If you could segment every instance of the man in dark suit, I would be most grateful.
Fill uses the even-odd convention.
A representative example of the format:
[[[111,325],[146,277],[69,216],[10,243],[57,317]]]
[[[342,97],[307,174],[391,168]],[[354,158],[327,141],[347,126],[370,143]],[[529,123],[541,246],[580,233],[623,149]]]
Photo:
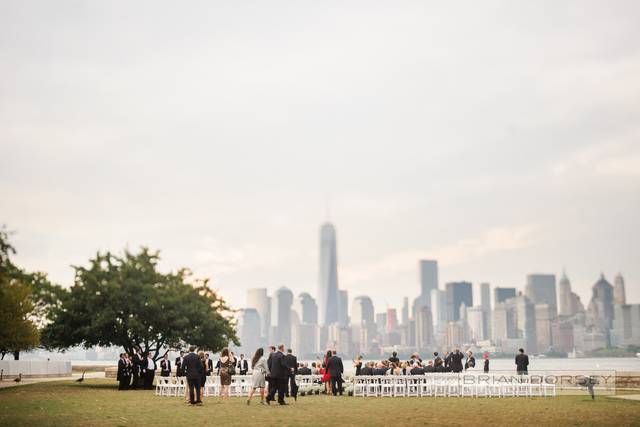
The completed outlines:
[[[238,361],[238,365],[237,367],[240,374],[241,375],[246,375],[248,371],[248,361],[244,358],[244,354],[240,354],[240,358]]]
[[[463,369],[463,365],[462,361],[464,357],[463,353],[458,349],[456,348],[454,352],[450,354],[450,361],[451,371],[455,373],[460,373]]]
[[[168,358],[168,354],[165,354],[163,358],[160,363],[161,371],[161,376],[166,377],[170,376],[171,372],[171,363],[169,359]]]
[[[297,357],[292,354],[292,349],[289,348],[285,357],[285,362],[289,370],[289,375],[288,382],[289,384],[287,396],[288,398],[290,394],[297,402],[297,394],[298,388],[296,383],[295,378],[298,373]]]
[[[276,388],[276,379],[271,377],[271,373],[273,358],[274,352],[275,354],[276,348],[273,346],[269,346],[269,355],[267,360],[268,370],[266,377],[266,379],[268,383],[268,388],[267,395],[271,395],[272,393]]]
[[[413,375],[422,375],[426,372],[425,371],[422,366],[418,363],[416,363],[410,371],[410,374]]]
[[[529,361],[528,356],[524,353],[524,349],[520,348],[519,350],[519,354],[515,356],[515,363],[517,367],[517,371],[518,375],[528,375],[528,369]]]
[[[213,363],[211,359],[209,358],[209,354],[207,353],[205,353],[205,358],[206,370],[205,374],[206,376],[210,376],[212,374],[213,370]]]
[[[175,359],[176,372],[176,376],[180,377],[183,376],[183,365],[182,367],[184,356],[184,351],[180,351],[180,355],[179,357]]]
[[[183,364],[183,370],[184,374],[187,378],[189,389],[189,394],[190,404],[201,406],[202,404],[200,393],[201,387],[201,379],[204,374],[204,368],[201,360],[195,352],[196,348],[195,346],[190,346],[189,350],[189,354],[184,357]]]
[[[127,390],[129,387],[130,376],[128,372],[129,366],[125,357],[125,353],[121,353],[120,358],[118,362],[117,379],[119,383],[118,390]]]
[[[327,365],[327,369],[329,370],[331,382],[332,393],[335,397],[339,393],[341,396],[343,393],[342,382],[343,364],[341,358],[337,356],[337,352],[334,350],[332,353],[332,357],[328,359]]]
[[[451,370],[451,353],[445,351],[443,355],[444,356],[443,361],[444,371],[446,372],[450,372]]]
[[[140,386],[140,379],[142,372],[142,364],[143,360],[141,355],[140,350],[136,350],[132,358],[132,378],[131,388],[136,389]]]
[[[390,363],[393,363],[398,364],[399,362],[399,358],[397,356],[397,352],[393,351],[395,352],[392,352],[392,356],[388,359]]]
[[[303,364],[298,369],[298,374],[301,375],[312,375],[312,372],[310,368],[308,367],[307,363],[305,363]]]
[[[278,403],[281,405],[286,405],[284,398],[286,393],[287,383],[289,376],[289,370],[286,364],[284,352],[284,345],[280,344],[277,351],[274,352],[270,357],[271,362],[270,369],[270,377],[274,382],[276,386],[272,389],[270,386],[270,390],[266,400],[268,404],[275,399],[276,390],[278,395]]]

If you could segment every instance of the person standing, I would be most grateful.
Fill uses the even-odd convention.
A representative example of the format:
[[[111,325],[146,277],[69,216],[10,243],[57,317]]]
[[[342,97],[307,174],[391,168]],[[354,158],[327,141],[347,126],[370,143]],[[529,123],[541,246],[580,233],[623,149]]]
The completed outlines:
[[[524,349],[520,348],[519,350],[519,354],[516,355],[515,360],[518,375],[528,375],[528,370],[529,360],[527,355],[525,354]]]
[[[355,376],[360,376],[362,373],[362,367],[363,365],[362,358],[363,360],[362,355],[360,355],[353,361],[353,365],[355,368]]]
[[[229,350],[225,348],[221,351],[221,355],[218,362],[220,379],[220,398],[222,401],[225,397],[229,398],[229,389],[232,381],[231,376],[231,367],[235,365],[230,356]]]
[[[457,347],[454,352],[450,354],[450,363],[451,371],[455,373],[460,373],[463,369],[463,365],[462,361],[464,357],[464,356]]]
[[[489,373],[489,364],[490,364],[489,360],[489,356],[488,352],[485,352],[483,355],[484,361],[483,372],[485,373]]]
[[[156,364],[152,357],[150,353],[147,353],[145,358],[143,360],[145,370],[144,371],[144,389],[153,389],[153,384],[156,368],[157,370]]]
[[[276,388],[276,383],[275,378],[271,377],[271,372],[274,354],[277,349],[273,346],[269,346],[269,354],[267,359],[268,371],[266,377],[268,384],[268,391],[267,396],[271,395]],[[268,399],[266,403],[269,403]]]
[[[201,396],[204,396],[204,393],[208,369],[208,365],[206,356],[204,352],[200,351],[198,354],[198,356],[202,364],[203,370],[203,374],[201,377],[200,382]]]
[[[285,357],[285,362],[289,370],[288,375],[288,384],[289,382],[287,397],[289,397],[289,395],[294,398],[294,401],[297,401],[297,395],[298,387],[296,383],[296,376],[298,373],[298,368],[297,357],[292,354],[292,349],[289,348]]]
[[[184,355],[184,351],[180,351],[180,356],[175,359],[176,372],[176,376],[179,377],[183,376],[183,365]]]
[[[446,372],[450,372],[451,370],[451,353],[445,351],[443,355],[444,356],[443,360],[444,370]]]
[[[207,353],[204,354],[205,367],[206,371],[205,374],[206,376],[210,376],[212,374],[213,370],[213,363],[211,359],[209,358],[209,354]]]
[[[284,349],[284,344],[280,344],[277,351],[273,353],[271,358],[270,377],[275,381],[275,388],[271,389],[269,394],[266,399],[268,404],[275,399],[276,390],[278,395],[278,403],[281,405],[287,405],[284,399],[287,386],[287,381],[289,377],[289,370],[285,362]]]
[[[399,363],[399,359],[397,356],[397,352],[393,351],[395,352],[392,352],[392,356],[387,360],[392,364],[397,364]]]
[[[238,370],[240,375],[247,375],[248,369],[248,361],[244,358],[244,354],[240,354],[240,358],[238,362]]]
[[[139,350],[136,350],[131,360],[132,364],[132,379],[131,388],[136,389],[139,387],[140,378],[142,369],[142,358]]]
[[[264,351],[262,348],[258,348],[252,359],[252,378],[251,380],[252,386],[248,394],[247,405],[249,405],[252,397],[257,389],[260,389],[260,403],[263,405],[267,404],[264,401],[265,396],[266,376],[268,372],[268,367],[267,360],[264,356]]]
[[[160,361],[161,373],[160,375],[163,377],[169,377],[171,373],[171,363],[168,357],[168,354],[165,354],[161,362]]]
[[[467,358],[464,367],[465,371],[469,369],[471,369],[475,368],[475,359],[472,352],[470,351],[467,352]]]
[[[118,362],[117,379],[119,383],[118,390],[127,390],[129,387],[129,382],[130,376],[129,378],[128,373],[129,367],[125,355],[125,353],[121,353]]]
[[[343,395],[342,381],[343,365],[341,358],[337,356],[337,353],[334,349],[332,352],[332,357],[328,359],[327,368],[330,374],[331,384],[331,389],[334,396],[338,394]]]
[[[184,357],[182,364],[184,374],[187,378],[189,389],[189,401],[191,405],[202,405],[200,389],[201,389],[200,381],[204,373],[202,362],[195,352],[196,348],[195,346],[190,346],[189,350],[189,354]]]

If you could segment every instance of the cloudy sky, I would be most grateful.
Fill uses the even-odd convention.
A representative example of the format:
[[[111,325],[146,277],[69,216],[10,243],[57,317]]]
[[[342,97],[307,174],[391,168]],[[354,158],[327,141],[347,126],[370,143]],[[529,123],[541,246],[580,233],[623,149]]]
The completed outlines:
[[[97,250],[120,250],[145,245],[162,250],[164,270],[188,265],[200,276],[212,276],[214,286],[236,307],[245,305],[246,288],[286,286],[316,295],[320,224],[329,218],[337,227],[340,288],[372,296],[378,310],[418,294],[418,258],[433,257],[440,261],[441,286],[449,280],[488,281],[494,285],[523,287],[527,273],[566,271],[584,302],[601,271],[610,279],[620,270],[626,278],[628,300],[640,304],[640,3],[636,1],[462,2],[311,2],[13,1],[0,1],[0,221],[16,232],[17,261],[28,268],[47,271],[54,280],[68,286],[73,278],[72,264],[84,264]]]

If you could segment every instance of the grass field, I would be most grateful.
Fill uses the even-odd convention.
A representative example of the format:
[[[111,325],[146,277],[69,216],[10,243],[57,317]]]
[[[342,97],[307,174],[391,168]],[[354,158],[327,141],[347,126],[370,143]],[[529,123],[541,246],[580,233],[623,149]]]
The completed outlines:
[[[68,381],[43,383],[10,388],[0,390],[0,426],[205,426],[266,426],[270,425],[287,426],[367,426],[478,425],[488,426],[505,425],[522,425],[621,426],[640,425],[640,401],[629,401],[604,397],[591,401],[588,396],[561,396],[554,398],[512,398],[508,399],[440,398],[365,398],[318,396],[302,397],[288,406],[260,406],[257,399],[247,408],[244,398],[233,398],[221,404],[214,398],[207,398],[203,407],[190,407],[180,398],[157,397],[150,391],[134,391],[118,392],[113,380],[89,380],[81,384]]]

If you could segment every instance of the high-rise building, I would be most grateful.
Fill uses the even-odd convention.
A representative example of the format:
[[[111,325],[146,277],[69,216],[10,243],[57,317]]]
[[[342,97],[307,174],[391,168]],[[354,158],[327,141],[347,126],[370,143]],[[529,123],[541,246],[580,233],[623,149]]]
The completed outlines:
[[[425,349],[433,343],[433,328],[431,314],[431,310],[425,306],[420,308],[417,314],[416,321],[416,346],[420,349]]]
[[[516,289],[514,288],[494,287],[494,306],[498,304],[516,296]]]
[[[277,344],[282,343],[286,346],[291,345],[291,331],[292,317],[291,317],[293,298],[293,294],[287,287],[281,287],[275,293],[272,304],[272,315],[273,339]]]
[[[472,284],[469,282],[451,282],[446,284],[445,288],[446,292],[447,310],[448,321],[457,321],[460,317],[460,307],[463,303],[466,307],[470,307],[473,305]]]
[[[640,345],[640,304],[614,304],[614,311],[613,327],[611,331],[611,345],[618,347],[636,346]]]
[[[565,271],[563,270],[561,278],[558,284],[558,314],[564,316],[568,316],[573,315],[571,302],[572,296],[571,285]]]
[[[554,316],[552,311],[548,304],[536,304],[535,307],[536,329],[537,350],[540,352],[546,352],[550,350],[553,344],[552,339],[552,329]]]
[[[469,337],[472,341],[477,342],[482,341],[488,338],[485,316],[488,314],[480,305],[475,307],[470,307],[466,309],[467,322],[469,330]]]
[[[511,303],[515,299],[511,299],[504,302],[500,302],[495,305],[492,314],[492,319],[491,323],[492,329],[491,338],[497,345],[501,345],[504,340],[517,338],[515,311],[515,306]]]
[[[294,304],[294,309],[298,314],[300,318],[300,322],[304,324],[318,324],[318,310],[317,305],[315,301],[309,293],[303,292],[295,299]]]
[[[446,292],[438,289],[431,290],[431,299],[432,307],[431,307],[434,330],[440,333],[444,333],[446,331],[447,317],[447,307]]]
[[[346,327],[349,325],[348,304],[348,294],[347,290],[338,290],[338,321],[342,327]]]
[[[404,326],[408,324],[409,318],[409,301],[408,297],[404,297],[403,300],[402,311],[402,315],[401,324]]]
[[[556,283],[555,275],[551,274],[529,274],[527,277],[527,282],[525,288],[525,295],[530,299],[533,304],[548,304],[553,316],[557,316],[557,306]]]
[[[257,310],[253,308],[246,308],[239,311],[238,316],[237,330],[240,341],[240,350],[248,354],[254,352],[256,348],[261,347],[261,338],[259,333],[256,333],[261,330],[261,321],[260,316]]]
[[[374,307],[371,298],[367,296],[359,296],[353,299],[351,314],[351,324],[361,325],[365,323],[374,324],[375,322]]]
[[[260,329],[257,331],[264,346],[270,341],[271,317],[271,298],[268,296],[266,288],[255,288],[247,290],[247,308],[252,308],[256,310],[260,318]]]
[[[474,306],[480,307],[487,312],[491,310],[491,291],[489,283],[484,282],[479,284],[477,290],[474,294],[474,297],[477,297],[478,301],[474,301]]]
[[[586,327],[593,333],[598,332],[603,335],[608,347],[609,343],[609,332],[612,326],[613,316],[613,286],[601,275],[600,279],[595,283],[592,289],[592,297],[587,309],[586,322]]]
[[[419,306],[426,306],[431,307],[431,291],[434,289],[438,289],[438,265],[436,260],[419,260],[420,276],[420,280],[421,290],[419,298],[420,302]]]
[[[338,290],[337,263],[336,234],[334,226],[329,223],[324,223],[321,228],[320,263],[320,272],[318,294],[318,302],[320,313],[319,320],[322,325],[329,325],[339,321],[338,316],[339,301]]]
[[[375,318],[377,333],[382,336],[386,334],[387,320],[387,314],[388,313],[385,312],[381,313],[376,313]]]
[[[626,300],[625,287],[624,279],[619,272],[614,279],[614,285],[613,294],[614,304],[618,304],[622,305],[626,304]]]
[[[398,328],[398,322],[397,313],[396,309],[392,308],[388,308],[387,310],[386,319],[386,332],[387,334],[395,332]]]
[[[529,298],[524,295],[518,295],[512,300],[515,306],[516,316],[516,326],[518,337],[524,339],[527,352],[533,353],[537,352],[536,322],[535,311],[535,305],[531,302]]]

